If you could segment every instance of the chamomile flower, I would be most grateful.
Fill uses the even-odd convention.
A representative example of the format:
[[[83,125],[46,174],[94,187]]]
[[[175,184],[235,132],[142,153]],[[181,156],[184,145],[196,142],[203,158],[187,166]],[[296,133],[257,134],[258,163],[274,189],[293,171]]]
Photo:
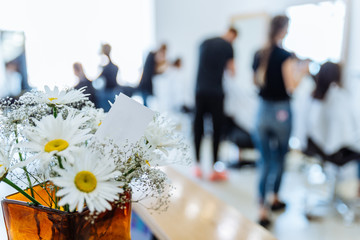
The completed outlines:
[[[77,209],[78,213],[83,211],[85,204],[89,208],[90,212],[102,212],[106,210],[111,210],[111,204],[109,203],[119,199],[119,194],[123,192],[123,183],[115,180],[115,177],[119,176],[122,174],[115,170],[115,165],[105,155],[105,157],[95,152],[84,149],[77,155],[77,159],[72,166],[69,162],[64,165],[65,169],[57,169],[57,171],[60,176],[52,179],[55,185],[61,187],[61,188],[56,195],[61,198],[58,205],[63,206],[68,204],[71,211]]]
[[[138,143],[141,150],[142,148],[143,156],[147,161],[146,163],[150,166],[162,166],[177,163],[181,164],[184,163],[187,165],[191,161],[188,155],[188,147],[185,143],[183,137],[178,133],[175,130],[176,127],[173,122],[169,120],[163,115],[157,114],[154,118],[149,124],[146,129],[143,137]]]
[[[39,159],[45,167],[51,160],[52,156],[56,155],[64,158],[71,163],[74,161],[73,154],[79,150],[80,146],[92,136],[89,133],[90,129],[83,129],[81,128],[88,119],[81,114],[74,116],[74,114],[69,114],[65,120],[61,116],[55,117],[51,115],[42,118],[40,121],[34,120],[36,127],[31,126],[24,129],[25,137],[29,141],[19,145],[26,148],[26,150],[35,154],[35,156],[22,163],[24,166],[35,159]]]
[[[89,99],[87,98],[88,94],[84,94],[85,88],[82,88],[78,90],[77,89],[73,89],[66,91],[65,90],[59,91],[58,87],[55,87],[54,90],[49,90],[51,89],[47,86],[44,87],[45,92],[41,92],[36,96],[36,100],[41,103],[45,103],[51,105],[60,105],[73,103]]]
[[[159,115],[157,116],[156,116],[152,122],[150,122],[145,131],[144,136],[148,143],[147,143],[151,148],[160,150],[166,154],[168,154],[168,153],[167,149],[175,147],[178,143],[178,139],[176,139],[176,135],[174,133],[175,126],[170,122],[166,120],[163,116]]]

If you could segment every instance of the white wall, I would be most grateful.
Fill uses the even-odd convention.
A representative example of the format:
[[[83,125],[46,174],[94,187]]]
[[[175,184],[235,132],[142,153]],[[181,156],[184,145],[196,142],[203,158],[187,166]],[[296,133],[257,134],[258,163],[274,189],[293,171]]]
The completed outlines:
[[[349,15],[350,13],[350,22],[348,23],[349,33],[348,45],[347,58],[347,68],[349,76],[349,78],[357,78],[360,82],[360,30],[359,32],[360,26],[360,1],[358,0],[352,0],[350,4]]]
[[[359,32],[360,26],[360,0],[351,0],[350,5],[349,11],[350,17],[350,21],[347,25],[348,29],[348,36],[349,36],[346,47],[345,52],[346,64],[343,69],[345,70],[344,75],[347,81],[345,86],[350,92],[353,98],[353,102],[355,105],[355,109],[358,109],[358,119],[360,119],[360,66],[360,30]]]
[[[252,0],[228,0],[224,1],[218,0],[155,0],[156,18],[156,41],[161,42],[166,41],[169,45],[169,51],[170,57],[180,56],[184,59],[185,84],[189,90],[186,94],[189,102],[193,101],[194,87],[196,75],[198,52],[198,44],[207,37],[221,35],[229,25],[231,17],[242,14],[265,12],[272,14],[283,13],[286,7],[299,4],[321,2],[318,0]],[[360,1],[354,0],[353,12],[359,11],[353,21],[359,23]],[[356,46],[360,41],[352,39],[353,42],[351,46],[353,52]],[[358,33],[360,39],[359,27],[352,23],[352,29]],[[353,54],[353,56],[348,56],[359,62],[357,55]],[[357,62],[355,65],[360,66]],[[359,46],[357,51],[359,52]]]

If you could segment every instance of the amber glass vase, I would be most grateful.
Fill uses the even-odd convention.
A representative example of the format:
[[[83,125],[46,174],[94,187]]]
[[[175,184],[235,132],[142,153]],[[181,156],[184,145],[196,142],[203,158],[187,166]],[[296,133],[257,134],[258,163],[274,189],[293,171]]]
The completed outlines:
[[[130,240],[131,212],[131,193],[126,191],[125,195],[129,202],[119,206],[113,206],[112,210],[102,213],[95,218],[93,222],[88,221],[89,211],[86,209],[81,213],[76,212],[70,213],[43,206],[32,206],[27,203],[27,199],[20,193],[7,196],[2,202],[2,206],[7,233],[9,240],[35,240],[39,239],[44,240],[95,240],[99,239],[104,240]],[[34,186],[35,193],[35,198],[43,205],[49,198],[45,190],[39,186]]]

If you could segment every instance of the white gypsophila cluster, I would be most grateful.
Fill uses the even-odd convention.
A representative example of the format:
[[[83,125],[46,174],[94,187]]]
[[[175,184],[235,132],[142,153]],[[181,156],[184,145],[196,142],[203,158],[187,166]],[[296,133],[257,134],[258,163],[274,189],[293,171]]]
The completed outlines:
[[[155,199],[149,207],[156,210],[165,209],[169,200],[172,187],[166,174],[162,171],[161,166],[177,163],[189,163],[188,148],[185,144],[180,134],[176,133],[174,125],[163,116],[157,114],[147,128],[142,138],[136,143],[119,146],[110,139],[104,139],[100,141],[94,136],[106,115],[102,109],[96,109],[86,96],[83,89],[78,90],[72,89],[62,90],[45,87],[45,91],[33,91],[26,93],[17,100],[5,99],[0,102],[0,138],[6,140],[0,150],[0,176],[6,176],[22,187],[31,189],[35,185],[46,186],[53,191],[58,199],[49,206],[68,211],[82,211],[86,205],[92,214],[110,209],[114,204],[119,206],[128,199],[117,196],[125,191],[131,191],[139,193],[133,200],[138,201],[148,198]],[[46,184],[50,179],[54,185]]]
[[[67,105],[76,104],[85,104],[87,97],[83,93],[84,89],[80,91],[76,90],[66,90],[60,92],[57,90],[52,91],[47,87],[45,87],[45,92],[33,90],[24,94],[17,100],[9,98],[3,99],[0,102],[0,109],[1,113],[0,120],[0,135],[8,140],[7,146],[11,148],[18,147],[23,143],[27,143],[32,142],[24,136],[28,129],[36,126],[36,122],[40,122],[44,118],[53,115],[54,107],[55,105],[57,109],[57,114],[64,115],[60,111],[67,111],[71,108],[74,112],[79,110],[70,106],[66,109]],[[12,162],[21,161],[25,160],[25,155],[26,155],[26,160],[30,159],[27,156],[32,155],[30,152],[24,152],[22,155],[16,154]],[[51,99],[57,98],[63,101],[56,104],[50,104],[44,100],[45,96],[49,97]]]
[[[82,107],[82,111],[86,112],[88,117],[89,117],[89,120],[85,122],[86,127],[91,129],[91,133],[95,134],[95,133],[102,123],[106,115],[106,114],[102,108],[98,109],[97,109],[93,107],[87,106],[83,108]]]
[[[40,120],[44,116],[51,114],[51,109],[45,104],[37,104],[30,96],[36,92],[29,92],[24,95],[18,100],[14,100],[10,98],[4,99],[0,102],[0,107],[2,111],[2,116],[0,119],[0,123],[2,127],[1,132],[3,134],[7,134],[8,136],[14,133],[17,129],[27,125],[32,125],[34,119]]]
[[[148,154],[151,150],[141,147],[138,143],[134,144],[126,144],[121,148],[115,144],[110,138],[100,143],[96,141],[91,142],[89,146],[90,146],[98,151],[114,160],[116,166],[116,170],[122,173],[118,178],[119,181],[123,182],[126,189],[130,189],[137,194],[133,195],[132,202],[140,202],[147,198],[151,204],[146,205],[148,208],[154,210],[166,210],[171,194],[172,186],[166,174],[155,165],[151,165],[150,162],[154,162],[156,160],[148,157],[152,156],[155,157],[155,155]]]

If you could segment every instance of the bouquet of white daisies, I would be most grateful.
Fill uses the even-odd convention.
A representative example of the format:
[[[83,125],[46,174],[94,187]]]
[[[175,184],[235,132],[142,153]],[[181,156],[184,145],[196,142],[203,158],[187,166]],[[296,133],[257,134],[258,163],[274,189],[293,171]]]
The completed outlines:
[[[84,89],[77,90],[73,89],[59,91],[56,87],[52,90],[46,86],[44,91],[33,91],[26,93],[17,100],[7,99],[2,100],[0,106],[1,111],[0,118],[0,180],[10,185],[29,199],[29,204],[40,205],[36,198],[35,185],[44,186],[44,190],[48,192],[50,199],[49,207],[70,212],[82,212],[84,208],[88,208],[91,213],[100,213],[125,200],[121,195],[124,191],[136,191],[141,193],[138,198],[132,201],[139,201],[143,198],[155,198],[152,207],[156,209],[161,209],[165,207],[170,195],[169,190],[171,186],[166,175],[159,167],[176,162],[189,162],[188,149],[170,121],[163,116],[155,114],[153,119],[147,127],[142,137],[135,142],[119,145],[112,138],[99,139],[94,136],[106,116],[102,109],[96,109],[84,93]],[[124,129],[128,126],[116,126]]]

